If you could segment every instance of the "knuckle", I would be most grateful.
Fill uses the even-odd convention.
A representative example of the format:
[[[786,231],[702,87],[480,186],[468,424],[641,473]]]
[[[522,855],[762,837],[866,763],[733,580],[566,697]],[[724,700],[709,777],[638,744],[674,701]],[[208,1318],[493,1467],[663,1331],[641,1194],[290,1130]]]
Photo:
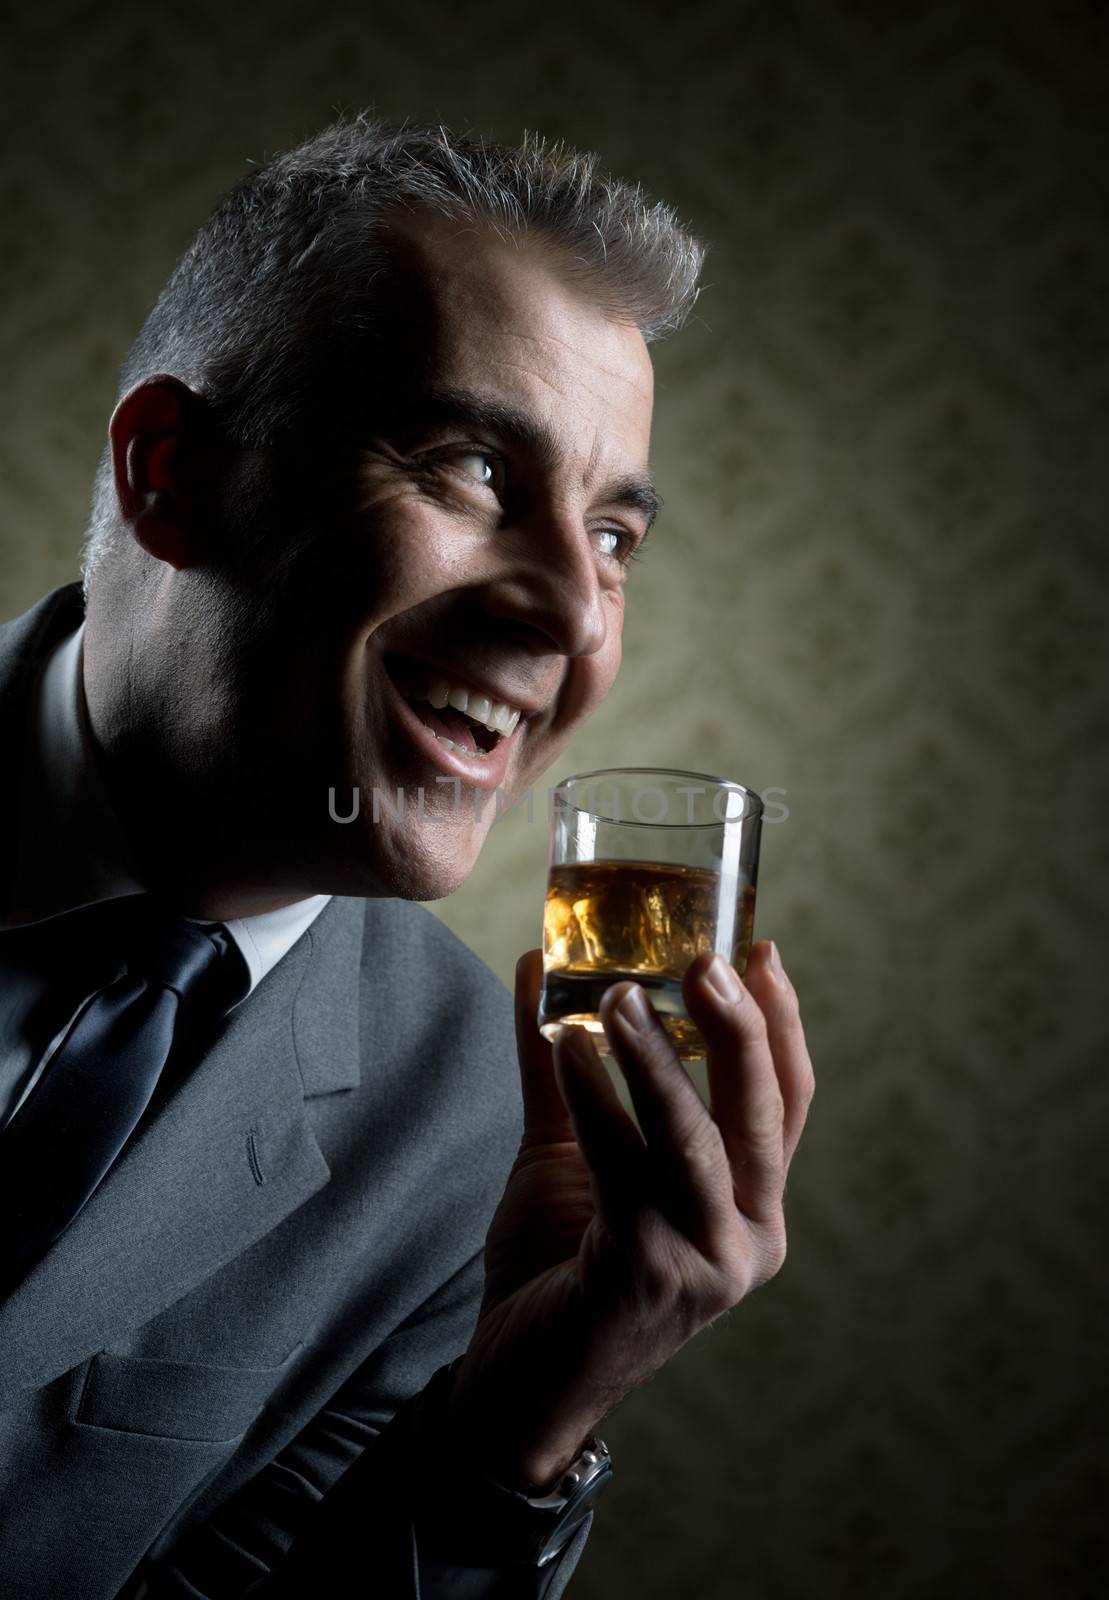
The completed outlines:
[[[792,1042],[803,1048],[805,1041],[804,1023],[801,1015],[799,1001],[795,991],[790,990],[783,993],[780,998],[777,1022],[778,1031]]]
[[[698,1023],[718,1046],[734,1051],[758,1044],[769,1037],[769,1026],[766,1012],[753,993],[748,991],[732,1006],[707,1012],[703,1020],[699,1016]]]
[[[748,1118],[746,1133],[746,1142],[756,1153],[765,1154],[780,1147],[783,1133],[785,1111],[783,1099],[779,1091],[752,1108]]]
[[[652,1075],[665,1081],[671,1081],[676,1073],[684,1071],[669,1037],[659,1024],[646,1036],[642,1050],[642,1057]]]
[[[665,1081],[674,1072],[677,1058],[668,1035],[657,1021],[653,1026],[636,1035],[634,1042],[626,1038],[617,1045],[618,1060],[644,1072],[652,1079]]]
[[[777,1030],[777,1037],[799,1055],[807,1057],[807,1047],[803,1025],[796,1007],[792,1007],[779,1018]]]
[[[740,1037],[750,1042],[763,1042],[768,1038],[769,1030],[766,1014],[758,1004],[738,1006],[734,1013],[735,1028]]]
[[[706,1117],[701,1123],[687,1123],[678,1134],[675,1140],[675,1152],[681,1165],[703,1171],[714,1169],[720,1163],[722,1147],[718,1131],[712,1120]]]
[[[785,1135],[783,1126],[779,1125],[776,1129],[765,1130],[748,1130],[741,1145],[744,1166],[768,1181],[776,1181],[782,1161]]]

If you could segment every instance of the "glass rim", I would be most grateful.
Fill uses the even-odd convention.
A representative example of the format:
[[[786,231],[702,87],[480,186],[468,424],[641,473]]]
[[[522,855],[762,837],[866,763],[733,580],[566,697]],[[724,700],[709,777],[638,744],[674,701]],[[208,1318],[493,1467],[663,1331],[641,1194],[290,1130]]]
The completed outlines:
[[[587,780],[638,775],[701,780],[721,790],[737,792],[745,798],[745,809],[741,815],[733,818],[715,818],[707,822],[646,822],[635,819],[612,819],[574,803],[572,796],[567,803],[580,815],[594,817],[612,827],[681,830],[702,830],[708,828],[719,828],[760,819],[765,809],[760,795],[744,784],[712,775],[680,769],[625,767],[594,770],[569,776],[554,785],[554,794],[562,794],[567,786],[582,783]]]

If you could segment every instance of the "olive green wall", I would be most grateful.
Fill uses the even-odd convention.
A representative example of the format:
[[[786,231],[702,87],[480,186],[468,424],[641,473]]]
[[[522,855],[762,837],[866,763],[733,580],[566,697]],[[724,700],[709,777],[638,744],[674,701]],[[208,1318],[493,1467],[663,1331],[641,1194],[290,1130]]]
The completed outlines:
[[[1094,1596],[1109,1587],[1109,1456],[1106,1449],[1106,1030],[1103,1014],[1109,811],[1105,530],[1109,363],[1109,11],[1093,1],[950,3],[617,0],[538,12],[499,0],[459,9],[435,0],[356,6],[289,0],[252,7],[207,0],[181,8],[40,2],[4,25],[8,130],[2,161],[4,419],[0,434],[0,616],[74,575],[89,485],[122,352],[194,226],[244,165],[358,106],[515,137],[525,125],[601,150],[608,164],[673,201],[713,243],[697,324],[658,353],[657,473],[667,505],[653,551],[633,573],[624,673],[609,702],[551,776],[600,764],[659,763],[784,789],[789,819],[765,829],[758,930],[777,936],[802,996],[821,1083],[789,1196],[792,1250],[781,1278],[701,1338],[610,1421],[619,1474],[572,1589],[578,1599]],[[538,934],[547,838],[521,816],[499,826],[472,881],[440,911],[503,976]]]

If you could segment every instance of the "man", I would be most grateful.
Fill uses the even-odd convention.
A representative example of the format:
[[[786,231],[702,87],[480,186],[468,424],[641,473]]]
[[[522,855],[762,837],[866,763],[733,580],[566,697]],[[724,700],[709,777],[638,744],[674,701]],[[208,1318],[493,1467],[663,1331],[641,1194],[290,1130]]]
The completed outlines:
[[[359,121],[332,128],[244,180],[199,232],[128,356],[95,493],[84,583],[57,591],[0,633],[1,738],[21,779],[5,822],[18,854],[3,889],[3,1185],[8,1293],[0,1309],[0,1590],[9,1597],[308,1595],[340,1580],[353,1593],[556,1600],[580,1553],[606,1462],[594,1435],[612,1406],[702,1328],[776,1271],[784,1255],[782,1190],[813,1082],[792,990],[771,945],[755,946],[745,989],[721,961],[698,960],[684,983],[690,1011],[709,1041],[710,1116],[634,984],[605,995],[605,1032],[637,1106],[643,1136],[623,1111],[593,1047],[571,1032],[550,1049],[535,1029],[539,952],[521,959],[515,1000],[519,1068],[508,1061],[504,991],[416,901],[447,895],[471,870],[495,809],[473,798],[531,786],[611,687],[618,667],[627,572],[657,507],[648,472],[652,339],[679,325],[693,301],[701,251],[666,210],[594,174],[591,160],[529,142],[519,150]],[[364,801],[347,822],[327,799],[354,790]],[[451,687],[469,692],[466,715],[442,701]]]

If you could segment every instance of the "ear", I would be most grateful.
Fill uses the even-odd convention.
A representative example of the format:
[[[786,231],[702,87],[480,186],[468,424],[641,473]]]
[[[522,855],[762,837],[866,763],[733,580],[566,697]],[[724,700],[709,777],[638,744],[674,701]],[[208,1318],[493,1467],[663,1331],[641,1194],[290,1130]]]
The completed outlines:
[[[121,517],[134,538],[149,554],[179,570],[202,560],[211,530],[205,511],[212,505],[211,491],[223,454],[207,400],[174,376],[159,374],[142,379],[116,406],[109,427],[115,484]]]

